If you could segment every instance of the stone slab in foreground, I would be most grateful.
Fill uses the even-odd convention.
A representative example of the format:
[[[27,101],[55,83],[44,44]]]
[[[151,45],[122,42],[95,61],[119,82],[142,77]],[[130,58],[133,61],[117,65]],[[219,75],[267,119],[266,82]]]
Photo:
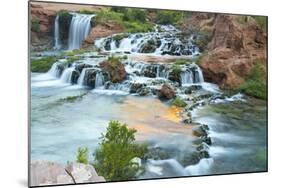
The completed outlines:
[[[93,166],[80,163],[71,163],[67,166],[65,167],[57,163],[48,161],[33,161],[32,163],[31,161],[30,172],[30,182],[31,186],[47,185],[70,184],[82,183],[97,182],[105,182],[105,179],[101,176],[99,176],[93,167]]]

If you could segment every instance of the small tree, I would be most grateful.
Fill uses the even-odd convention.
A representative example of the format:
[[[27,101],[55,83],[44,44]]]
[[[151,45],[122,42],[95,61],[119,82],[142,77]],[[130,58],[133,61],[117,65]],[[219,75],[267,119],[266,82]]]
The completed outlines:
[[[102,140],[100,144],[100,148],[95,152],[95,159],[94,166],[100,175],[104,176],[108,180],[114,181],[134,179],[137,173],[140,169],[140,166],[132,161],[133,158],[138,157],[142,158],[147,151],[147,146],[134,143],[136,130],[134,129],[128,129],[126,124],[122,124],[117,121],[110,121],[107,131],[105,135],[102,134]]]
[[[77,156],[76,158],[76,162],[80,163],[87,164],[89,163],[88,156],[88,149],[87,147],[83,148],[79,147],[78,150]]]

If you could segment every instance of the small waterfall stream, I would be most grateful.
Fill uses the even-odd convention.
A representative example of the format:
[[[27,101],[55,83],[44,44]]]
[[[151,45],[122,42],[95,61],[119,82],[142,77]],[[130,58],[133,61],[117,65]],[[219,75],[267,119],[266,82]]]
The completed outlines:
[[[55,19],[54,34],[54,40],[55,44],[54,45],[54,49],[57,50],[61,49],[60,33],[59,24],[59,15],[57,15]]]
[[[70,26],[68,44],[68,48],[69,50],[78,49],[81,47],[83,41],[88,35],[90,31],[91,27],[91,20],[94,15],[80,14],[76,13],[72,13],[73,16],[71,22]]]
[[[75,67],[68,67],[70,68],[66,68],[63,72],[60,78],[60,82],[61,81],[65,83],[71,83],[71,79],[73,71],[74,71]]]

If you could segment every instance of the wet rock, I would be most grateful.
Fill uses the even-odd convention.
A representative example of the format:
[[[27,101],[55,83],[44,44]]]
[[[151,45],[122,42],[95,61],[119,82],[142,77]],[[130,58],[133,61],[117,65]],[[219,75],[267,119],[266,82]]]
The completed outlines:
[[[202,126],[198,126],[194,128],[193,129],[193,135],[199,137],[208,136],[207,130],[209,129],[204,125],[200,125]]]
[[[125,66],[118,60],[112,59],[114,60],[108,60],[101,63],[100,64],[101,69],[107,73],[108,73],[110,81],[114,83],[120,82],[124,80],[125,80],[127,74],[125,68]]]
[[[74,70],[71,75],[71,83],[73,84],[77,84],[78,79],[80,75],[80,72],[76,70]]]
[[[176,95],[174,89],[170,86],[166,84],[162,85],[162,86],[160,90],[157,94],[159,99],[161,99],[165,100],[174,98]]]
[[[141,83],[132,83],[130,87],[130,93],[139,93],[143,88],[143,87],[147,86],[145,84]]]
[[[191,124],[192,122],[192,116],[190,112],[187,112],[183,119],[183,122],[186,124]]]

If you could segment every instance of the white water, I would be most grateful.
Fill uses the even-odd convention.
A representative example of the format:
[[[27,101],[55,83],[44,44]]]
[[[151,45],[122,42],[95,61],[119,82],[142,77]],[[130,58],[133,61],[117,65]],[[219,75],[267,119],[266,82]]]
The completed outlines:
[[[155,32],[143,33],[130,34],[126,37],[124,37],[120,42],[118,47],[116,41],[114,38],[115,34],[109,37],[99,39],[95,41],[95,45],[102,50],[112,52],[112,53],[116,52],[141,53],[146,53],[141,51],[143,47],[152,41],[155,43],[160,43],[153,52],[147,54],[159,55],[163,55],[172,51],[174,54],[190,56],[195,56],[199,54],[199,49],[193,45],[192,41],[193,35],[186,41],[181,41],[178,37],[177,39],[177,34],[180,33],[175,27],[170,25],[171,26],[161,26],[161,31],[156,29]]]
[[[102,73],[101,72],[97,72],[96,74],[95,83],[95,88],[99,88],[99,87],[103,86],[104,82],[104,77]]]
[[[85,73],[87,69],[85,68],[84,68],[81,73],[77,81],[77,84],[81,86],[83,86],[84,81]]]
[[[91,28],[91,18],[95,15],[80,14],[76,13],[72,13],[73,16],[71,21],[69,33],[68,49],[71,50],[80,48],[84,39],[88,36]]]
[[[54,49],[57,50],[61,49],[61,44],[60,37],[59,33],[60,35],[59,24],[59,15],[57,15],[55,19],[54,34],[54,38],[55,42]]]
[[[60,81],[64,83],[71,83],[71,78],[73,70],[74,72],[75,67],[68,67],[70,68],[66,68],[63,72],[61,78],[60,76]]]

